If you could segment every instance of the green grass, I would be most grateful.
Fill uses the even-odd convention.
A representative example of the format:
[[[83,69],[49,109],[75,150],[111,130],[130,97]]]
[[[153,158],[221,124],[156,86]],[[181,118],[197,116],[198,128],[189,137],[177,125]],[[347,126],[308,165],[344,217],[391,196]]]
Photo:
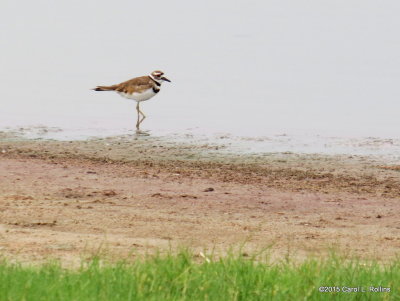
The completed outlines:
[[[3,261],[0,265],[0,300],[49,300],[53,301],[66,300],[188,300],[389,300],[400,300],[400,261],[398,260],[386,265],[382,265],[375,262],[363,263],[357,260],[345,260],[333,255],[324,260],[310,259],[298,264],[287,262],[270,264],[267,259],[245,258],[241,256],[229,256],[207,262],[202,258],[196,258],[189,252],[184,251],[174,255],[162,255],[150,256],[130,262],[107,263],[94,259],[77,269],[64,269],[57,262],[38,266],[29,266]],[[365,293],[322,293],[317,289],[321,286],[354,287],[364,287]],[[372,293],[368,291],[370,286],[391,287],[391,292]]]

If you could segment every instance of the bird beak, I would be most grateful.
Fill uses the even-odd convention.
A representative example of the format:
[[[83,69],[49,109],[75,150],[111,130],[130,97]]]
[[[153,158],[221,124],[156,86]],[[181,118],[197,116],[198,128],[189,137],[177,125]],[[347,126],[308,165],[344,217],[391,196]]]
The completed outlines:
[[[169,82],[172,82],[170,80],[165,77],[161,77],[162,80]]]

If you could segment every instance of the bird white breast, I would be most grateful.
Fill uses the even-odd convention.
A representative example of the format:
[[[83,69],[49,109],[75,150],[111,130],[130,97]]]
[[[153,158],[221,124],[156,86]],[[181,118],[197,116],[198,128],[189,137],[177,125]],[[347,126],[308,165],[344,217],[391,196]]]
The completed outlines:
[[[153,88],[150,88],[140,93],[136,92],[130,94],[122,92],[117,92],[122,96],[126,98],[131,99],[132,99],[138,102],[144,101],[149,99],[156,95],[156,94],[153,90]]]

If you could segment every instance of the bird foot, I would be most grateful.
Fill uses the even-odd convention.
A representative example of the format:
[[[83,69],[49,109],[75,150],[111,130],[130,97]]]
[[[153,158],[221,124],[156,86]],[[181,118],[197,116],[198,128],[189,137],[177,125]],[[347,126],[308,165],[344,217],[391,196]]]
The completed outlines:
[[[137,129],[135,133],[137,136],[150,136],[150,135],[149,131],[145,131],[138,129]]]

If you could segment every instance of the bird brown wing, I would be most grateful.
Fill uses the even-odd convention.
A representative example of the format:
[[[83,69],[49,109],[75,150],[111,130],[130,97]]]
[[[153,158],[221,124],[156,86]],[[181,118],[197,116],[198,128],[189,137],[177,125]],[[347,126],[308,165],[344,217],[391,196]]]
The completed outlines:
[[[140,77],[134,78],[116,85],[108,86],[99,86],[93,90],[98,91],[114,91],[128,93],[130,94],[136,92],[142,92],[146,90],[154,87],[155,83],[153,82],[149,76],[144,76]]]
[[[132,93],[138,92],[139,93],[149,89],[153,87],[154,86],[154,82],[147,76],[141,76],[143,77],[138,77],[124,82],[119,84],[115,89],[115,91],[127,93],[131,94]]]

